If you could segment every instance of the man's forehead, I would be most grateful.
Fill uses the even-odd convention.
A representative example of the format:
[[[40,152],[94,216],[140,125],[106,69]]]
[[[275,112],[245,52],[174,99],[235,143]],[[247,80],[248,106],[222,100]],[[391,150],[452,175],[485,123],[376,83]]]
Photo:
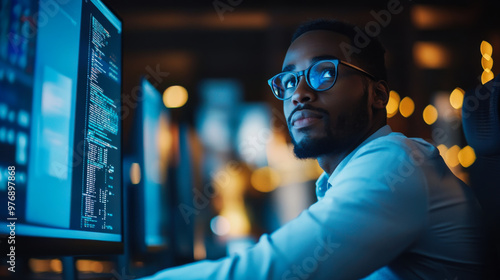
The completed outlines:
[[[299,70],[302,68],[306,67],[318,57],[329,56],[338,58],[345,61],[345,56],[341,47],[342,43],[350,44],[350,39],[344,35],[325,30],[313,30],[305,33],[298,37],[290,46],[286,54],[283,65],[283,69],[287,68],[288,70],[292,65]]]

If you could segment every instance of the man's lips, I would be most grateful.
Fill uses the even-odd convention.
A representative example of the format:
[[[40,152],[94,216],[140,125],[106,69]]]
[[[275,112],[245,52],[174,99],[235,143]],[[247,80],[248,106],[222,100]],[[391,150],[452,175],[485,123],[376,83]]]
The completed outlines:
[[[300,128],[309,126],[317,122],[324,117],[321,113],[312,110],[306,109],[301,109],[303,110],[296,111],[293,115],[290,122],[292,127],[296,128]]]

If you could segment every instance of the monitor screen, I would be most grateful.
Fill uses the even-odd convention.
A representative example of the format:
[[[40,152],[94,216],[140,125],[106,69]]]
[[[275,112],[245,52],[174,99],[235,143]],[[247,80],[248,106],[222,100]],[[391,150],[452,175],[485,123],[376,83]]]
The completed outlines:
[[[170,165],[173,137],[170,113],[163,103],[161,94],[147,79],[142,78],[140,89],[140,100],[136,111],[134,127],[134,156],[140,167],[142,176],[135,188],[131,203],[132,210],[135,216],[132,220],[133,247],[141,252],[165,248],[168,244],[168,240],[170,227],[168,226],[170,218],[168,214],[171,203],[169,192],[167,188],[169,180],[168,173]]]
[[[67,1],[28,1],[8,0],[1,3],[0,56],[0,206],[0,233],[12,239],[13,234],[18,249],[27,253],[62,254],[85,254],[118,253],[122,248],[122,224],[121,107],[121,41],[122,27],[121,20],[99,0]],[[55,242],[67,246],[54,246]]]

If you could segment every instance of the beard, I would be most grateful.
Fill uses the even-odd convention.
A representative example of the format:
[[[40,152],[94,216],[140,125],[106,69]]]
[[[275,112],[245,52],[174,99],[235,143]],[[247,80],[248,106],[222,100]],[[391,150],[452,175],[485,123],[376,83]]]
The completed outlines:
[[[350,112],[337,115],[336,125],[332,127],[329,115],[326,115],[324,126],[325,128],[324,136],[316,138],[305,137],[298,143],[294,137],[290,125],[288,125],[289,131],[294,148],[294,153],[296,157],[300,159],[317,158],[323,155],[341,153],[349,153],[359,144],[362,137],[366,132],[370,119],[368,109],[368,89],[366,88],[363,96],[361,99]],[[303,108],[313,109],[309,105],[305,105]],[[327,114],[327,112],[322,112]]]

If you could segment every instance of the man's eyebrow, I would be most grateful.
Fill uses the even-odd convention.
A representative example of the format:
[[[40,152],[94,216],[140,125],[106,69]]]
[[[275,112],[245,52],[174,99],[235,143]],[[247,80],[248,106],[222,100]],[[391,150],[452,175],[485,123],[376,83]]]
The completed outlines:
[[[312,64],[316,62],[321,60],[334,59],[339,59],[338,57],[331,55],[320,55],[322,56],[317,56],[312,58],[310,62],[310,64]],[[290,65],[286,65],[282,70],[282,72],[292,71],[295,70],[296,66],[293,64],[288,64]]]
[[[318,61],[323,60],[333,59],[337,59],[341,60],[337,57],[332,55],[324,55],[320,56],[317,56],[311,59],[311,64],[312,64]]]
[[[282,72],[292,71],[296,68],[294,64],[290,64],[286,66],[282,69]]]

